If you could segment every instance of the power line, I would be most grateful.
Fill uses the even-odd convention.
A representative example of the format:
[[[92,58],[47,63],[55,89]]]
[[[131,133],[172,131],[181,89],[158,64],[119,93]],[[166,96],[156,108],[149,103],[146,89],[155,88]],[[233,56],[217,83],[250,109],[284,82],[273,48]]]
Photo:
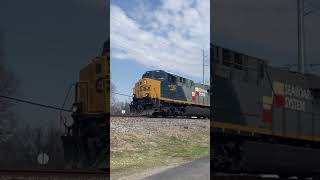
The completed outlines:
[[[130,97],[134,97],[133,96],[120,93],[114,92],[110,92],[114,94]]]
[[[8,99],[14,101],[18,102],[32,105],[42,107],[44,108],[56,110],[68,112],[74,112],[71,110],[67,109],[54,106],[37,103],[29,100],[26,100],[18,98],[10,97],[11,96],[0,95],[0,98]],[[134,97],[132,96],[120,93],[114,92],[111,93],[115,94],[129,97]]]
[[[72,111],[71,110],[62,108],[49,105],[45,105],[43,104],[37,103],[27,100],[25,100],[21,99],[8,96],[0,95],[0,98],[8,99],[11,100],[23,103],[32,105],[42,107],[44,108],[56,110],[68,112],[74,112]]]

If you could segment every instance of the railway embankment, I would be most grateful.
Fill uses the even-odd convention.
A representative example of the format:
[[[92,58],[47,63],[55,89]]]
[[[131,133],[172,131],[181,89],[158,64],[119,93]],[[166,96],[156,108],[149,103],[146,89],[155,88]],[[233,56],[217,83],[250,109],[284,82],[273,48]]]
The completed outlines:
[[[124,179],[130,176],[131,179],[140,179],[165,170],[205,156],[208,156],[210,151],[210,123],[208,119],[193,119],[171,118],[157,118],[135,117],[111,117],[111,179]]]

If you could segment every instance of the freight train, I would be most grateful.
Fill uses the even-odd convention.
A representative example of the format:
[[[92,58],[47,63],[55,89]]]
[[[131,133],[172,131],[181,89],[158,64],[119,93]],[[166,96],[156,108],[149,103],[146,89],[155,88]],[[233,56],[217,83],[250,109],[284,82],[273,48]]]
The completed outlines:
[[[210,88],[208,85],[197,83],[189,79],[185,78],[160,70],[155,70],[153,71],[147,71],[137,83],[135,83],[133,90],[133,99],[130,106],[130,111],[132,114],[150,116],[156,117],[157,116],[167,117],[170,116],[193,116],[205,118],[210,116],[210,98],[209,94]]]
[[[302,177],[320,174],[320,77],[313,74],[304,74],[270,66],[268,61],[263,60],[228,49],[210,44],[211,56],[211,100],[212,104],[211,109],[211,151],[212,155],[211,164],[211,172],[246,173],[266,173],[277,174],[281,176],[286,176],[297,175]]]
[[[110,49],[110,45],[109,41],[106,41],[101,55],[93,59],[91,63],[90,63],[81,70],[79,74],[79,80],[75,85],[75,97],[72,112],[73,123],[70,127],[66,125],[66,133],[62,137],[62,138],[66,168],[77,169],[84,169],[109,170],[109,158],[110,120],[110,68],[110,59],[109,55]]]

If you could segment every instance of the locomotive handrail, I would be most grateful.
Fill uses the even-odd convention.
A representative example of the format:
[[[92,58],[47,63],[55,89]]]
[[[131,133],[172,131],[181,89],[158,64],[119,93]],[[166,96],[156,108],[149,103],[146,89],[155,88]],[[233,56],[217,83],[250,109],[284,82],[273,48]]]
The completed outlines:
[[[78,93],[79,89],[79,84],[85,84],[86,90],[86,101],[89,102],[89,94],[88,90],[90,89],[88,89],[89,83],[87,82],[76,82],[75,87],[76,87],[75,90],[75,94],[76,92],[75,97],[75,101],[73,102],[78,103],[80,103],[79,99],[80,95],[79,97],[79,91]],[[87,104],[87,110],[89,110],[89,103],[85,103]]]

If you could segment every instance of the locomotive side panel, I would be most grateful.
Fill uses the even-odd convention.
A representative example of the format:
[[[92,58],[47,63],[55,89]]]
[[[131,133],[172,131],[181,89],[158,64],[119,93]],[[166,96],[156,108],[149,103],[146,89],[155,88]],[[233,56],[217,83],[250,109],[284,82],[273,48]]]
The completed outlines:
[[[204,85],[195,83],[191,80],[180,77],[166,72],[161,70],[157,70],[153,71],[147,71],[142,77],[135,85],[133,89],[133,93],[134,95],[133,100],[130,106],[131,112],[139,115],[166,116],[194,115],[205,117],[209,117],[209,112],[210,98],[208,94],[209,92],[209,86]]]
[[[291,110],[286,110],[285,113],[286,119],[281,118],[283,111],[281,112],[281,116],[277,119],[281,122],[285,121],[284,124],[285,125],[284,128],[277,132],[281,132],[287,135],[292,136],[298,135],[299,127],[299,120],[300,122],[299,114],[298,112]],[[281,109],[282,111],[282,108]]]
[[[213,116],[215,121],[240,125],[252,128],[257,128],[253,131],[259,131],[273,135],[312,140],[319,129],[315,126],[320,120],[318,117],[320,110],[318,104],[319,98],[313,98],[314,91],[310,89],[310,85],[316,82],[320,82],[320,78],[309,75],[303,75],[275,68],[269,67],[264,61],[228,50],[217,47],[213,52],[220,52],[223,54],[214,55],[213,69],[214,73],[213,88],[214,111]],[[314,80],[311,83],[310,79]]]
[[[189,101],[194,102],[198,103],[196,104],[201,104],[206,106],[210,106],[210,98],[209,94],[210,88],[208,85],[204,85],[197,83],[195,83],[194,86],[193,86],[187,90],[192,91],[188,93],[190,98]]]
[[[280,121],[283,125],[282,131],[278,132],[294,138],[301,138],[309,140],[313,140],[319,137],[316,132],[315,127],[316,121],[320,120],[317,116],[320,112],[316,104],[320,99],[312,95],[313,91],[310,87],[311,83],[310,78],[315,75],[308,75],[310,74],[303,75],[296,73],[289,72],[274,68],[270,68],[270,75],[273,82],[273,87],[275,92],[273,96],[273,109],[277,108],[281,109],[279,117],[273,117],[273,121]],[[320,81],[320,78],[317,79]]]
[[[263,92],[260,89],[260,88],[250,83],[244,83],[237,81],[231,80],[232,82],[233,87],[237,97],[238,97],[240,104],[240,110],[241,108],[240,116],[242,116],[245,120],[245,124],[247,124],[254,127],[261,127],[261,128],[265,127],[267,122],[264,122],[263,119],[262,114],[263,116],[262,107],[262,101],[261,97],[263,96]]]
[[[211,107],[211,111],[213,114],[214,121],[216,121],[235,124],[241,124],[245,125],[245,120],[243,116],[240,116],[241,112],[240,100],[232,86],[231,82],[226,79],[227,78],[216,76],[213,84],[212,93],[213,104]]]
[[[187,98],[185,92],[182,87],[182,86],[177,85],[167,81],[162,81],[161,84],[161,97],[164,98],[175,100],[182,101],[187,101]]]
[[[286,126],[287,126],[289,125],[285,124],[281,121],[282,117],[283,110],[282,108],[274,107],[273,108],[271,112],[272,114],[272,123],[270,128],[274,131],[272,132],[282,132]],[[292,117],[287,117],[290,118]]]
[[[182,82],[177,82],[175,83],[168,81],[165,80],[161,82],[161,97],[163,98],[167,98],[173,100],[177,100],[179,101],[176,101],[181,103],[186,102],[190,104],[195,104],[209,106],[210,104],[210,98],[208,94],[208,91],[209,87],[201,84],[195,83],[189,80]]]
[[[314,122],[313,122],[314,120],[312,116],[312,114],[304,114],[303,116],[302,114],[301,120],[304,121],[299,123],[304,125],[300,127],[302,128],[301,129],[300,131],[301,135],[308,137],[316,137],[317,135],[315,134],[313,126]]]
[[[214,119],[218,121],[229,122],[240,125],[250,125],[254,127],[264,127],[264,124],[262,120],[262,105],[263,107],[262,99],[264,92],[267,88],[261,88],[263,85],[265,80],[261,76],[256,69],[259,67],[259,63],[254,59],[238,54],[234,55],[231,51],[225,51],[221,50],[222,54],[217,56],[219,58],[214,59],[213,66],[214,66],[213,70],[215,75],[213,78],[213,85],[212,92],[213,90],[214,113]],[[220,48],[215,51],[218,52]]]
[[[320,173],[319,167],[320,151],[318,143],[320,140],[320,77],[312,75],[303,75],[280,69],[270,67],[264,61],[231,51],[226,51],[222,48],[218,47],[211,47],[212,56],[211,69],[212,100],[213,106],[211,106],[212,117],[211,122],[211,137],[213,145],[211,150],[214,155],[212,165],[214,171],[232,172],[267,173],[284,173],[305,174]],[[229,151],[236,153],[225,153]],[[231,149],[229,145],[234,145]]]

